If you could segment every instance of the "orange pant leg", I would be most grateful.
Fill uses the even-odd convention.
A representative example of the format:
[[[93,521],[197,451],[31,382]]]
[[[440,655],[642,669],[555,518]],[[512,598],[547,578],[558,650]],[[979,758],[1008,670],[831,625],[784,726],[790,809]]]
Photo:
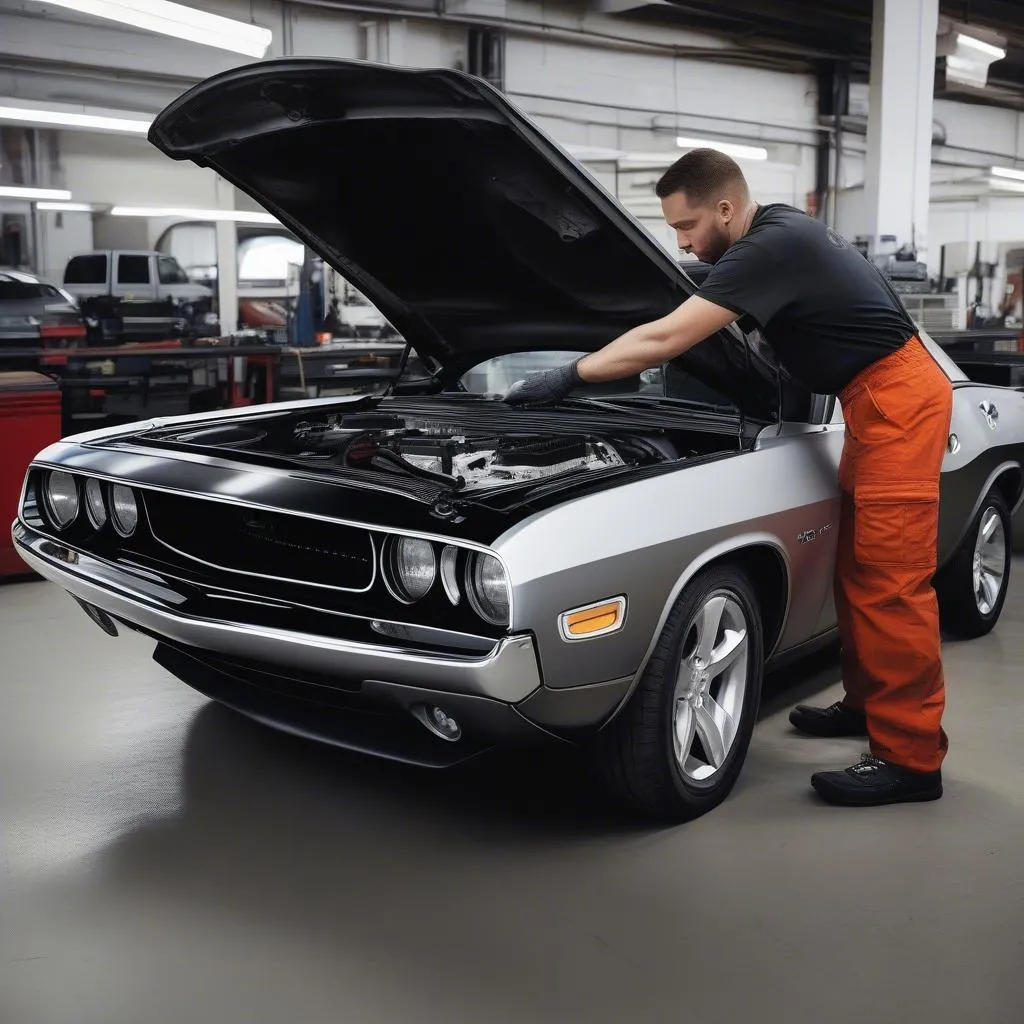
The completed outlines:
[[[940,475],[952,408],[952,389],[948,380],[921,345],[914,339],[897,352],[866,369],[841,396],[848,430],[839,474],[843,500],[835,578],[836,607],[843,650],[843,670],[848,704],[866,712],[872,753],[915,770],[930,771],[940,767],[949,744],[941,723],[945,703],[937,600],[931,581],[936,565]]]

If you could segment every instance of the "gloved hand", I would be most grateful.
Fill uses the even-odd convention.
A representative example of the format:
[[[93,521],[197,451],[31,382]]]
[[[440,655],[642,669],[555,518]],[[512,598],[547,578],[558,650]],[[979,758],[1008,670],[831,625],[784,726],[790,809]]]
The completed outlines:
[[[556,403],[566,397],[570,391],[584,383],[577,370],[579,360],[542,372],[534,374],[513,384],[504,397],[505,402],[511,404],[551,404]]]

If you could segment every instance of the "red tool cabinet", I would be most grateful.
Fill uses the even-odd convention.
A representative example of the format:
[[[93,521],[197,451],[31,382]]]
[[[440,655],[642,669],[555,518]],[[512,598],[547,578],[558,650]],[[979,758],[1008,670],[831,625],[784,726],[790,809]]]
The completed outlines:
[[[29,573],[28,566],[14,551],[10,535],[10,527],[17,513],[17,506],[26,469],[31,459],[41,450],[61,437],[61,395],[59,383],[52,378],[36,372],[0,372],[0,577]]]

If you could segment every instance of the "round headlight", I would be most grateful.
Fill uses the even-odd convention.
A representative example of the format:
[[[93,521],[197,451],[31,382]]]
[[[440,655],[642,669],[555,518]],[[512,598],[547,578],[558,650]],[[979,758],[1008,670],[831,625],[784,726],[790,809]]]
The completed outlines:
[[[75,479],[71,474],[61,471],[55,471],[50,473],[46,483],[45,493],[47,509],[54,525],[59,529],[63,530],[72,524],[78,516],[80,505],[79,494]]]
[[[114,527],[121,536],[127,538],[134,533],[138,523],[138,508],[134,494],[131,489],[123,485],[116,484],[111,487],[110,495],[111,509],[111,517]]]
[[[468,584],[467,588],[472,606],[479,615],[493,625],[506,626],[509,621],[509,593],[506,575],[502,564],[495,556],[484,553],[477,553],[470,561],[468,568]]]
[[[394,596],[405,603],[412,603],[424,597],[434,583],[437,573],[437,562],[433,547],[429,541],[408,537],[394,538],[389,547],[388,563],[386,567],[385,579]]]
[[[86,483],[85,488],[86,508],[88,517],[94,528],[101,529],[107,521],[107,512],[100,481],[94,478],[89,478]]]

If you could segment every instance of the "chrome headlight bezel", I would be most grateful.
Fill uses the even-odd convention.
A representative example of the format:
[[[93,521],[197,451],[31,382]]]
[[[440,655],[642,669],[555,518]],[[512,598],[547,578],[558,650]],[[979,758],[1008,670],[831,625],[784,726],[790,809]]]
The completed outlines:
[[[433,588],[438,578],[438,558],[433,543],[428,540],[411,536],[397,535],[389,538],[385,544],[382,553],[382,574],[387,590],[394,599],[405,605],[415,604],[427,596]],[[429,581],[421,589],[412,587],[402,572],[401,557],[403,550],[414,546],[423,560],[423,565],[429,565]]]
[[[119,536],[126,539],[132,536],[138,527],[139,519],[139,501],[133,489],[125,484],[114,483],[110,485],[108,493],[108,504],[111,523]],[[126,494],[130,501],[134,519],[129,528],[122,520],[122,514],[118,507],[118,499],[123,499]],[[118,494],[119,490],[125,494]]]
[[[77,520],[81,511],[82,500],[78,481],[75,475],[62,470],[52,470],[47,474],[43,483],[43,502],[47,518],[56,530],[61,531],[69,529]],[[73,494],[73,502],[71,514],[62,520],[55,509],[53,491],[55,482],[62,485],[69,481]]]
[[[488,552],[474,551],[467,562],[465,572],[465,587],[471,607],[486,622],[495,627],[506,628],[511,624],[511,591],[506,570],[500,559]],[[486,569],[496,570],[500,575],[504,598],[503,605],[496,605],[492,597],[486,594],[483,583],[483,574]]]

